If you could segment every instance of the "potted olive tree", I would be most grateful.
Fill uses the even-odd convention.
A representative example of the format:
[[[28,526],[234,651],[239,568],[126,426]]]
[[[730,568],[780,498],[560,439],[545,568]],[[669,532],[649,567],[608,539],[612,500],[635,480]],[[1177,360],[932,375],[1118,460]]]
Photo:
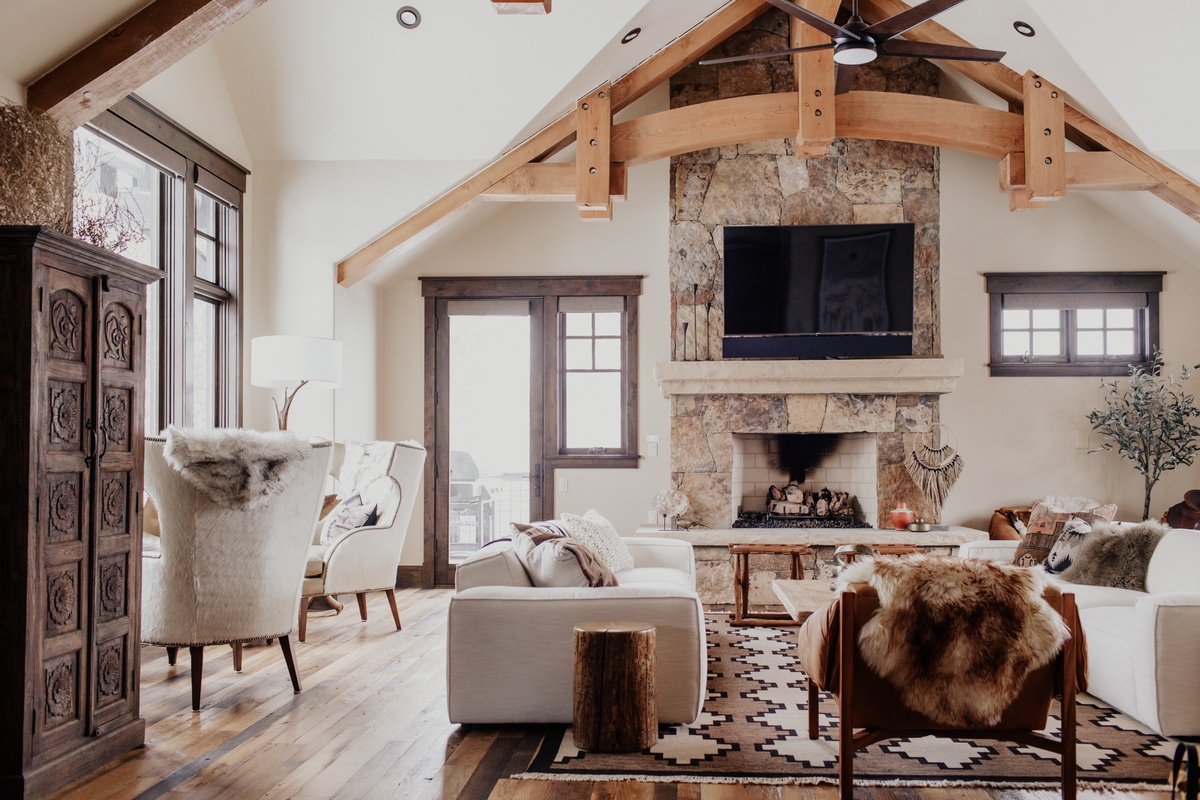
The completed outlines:
[[[1087,416],[1092,428],[1108,439],[1096,450],[1114,450],[1134,464],[1136,470],[1144,476],[1145,486],[1143,519],[1149,519],[1151,492],[1164,473],[1180,466],[1191,466],[1199,446],[1200,429],[1194,422],[1200,414],[1193,397],[1181,385],[1191,377],[1185,365],[1178,378],[1163,373],[1164,359],[1162,351],[1156,348],[1149,366],[1130,365],[1128,386],[1122,387],[1116,381],[1100,383],[1107,390],[1104,407],[1092,410]]]

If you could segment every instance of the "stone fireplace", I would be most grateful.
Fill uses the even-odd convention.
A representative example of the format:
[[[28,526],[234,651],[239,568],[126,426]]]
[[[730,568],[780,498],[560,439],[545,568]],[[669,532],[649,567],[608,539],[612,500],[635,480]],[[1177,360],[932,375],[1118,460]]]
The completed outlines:
[[[959,359],[907,358],[821,361],[737,361],[661,362],[654,368],[658,384],[672,404],[671,452],[673,483],[690,498],[690,517],[712,529],[730,529],[739,504],[746,507],[747,483],[753,485],[751,502],[760,501],[759,484],[784,479],[780,468],[772,468],[771,438],[783,434],[847,434],[841,447],[865,452],[849,473],[826,473],[823,477],[855,485],[863,521],[879,521],[902,500],[922,516],[936,521],[938,512],[923,499],[904,468],[904,458],[920,437],[930,434],[938,420],[938,396],[951,390],[964,369]],[[752,442],[753,467],[748,464],[747,445]],[[741,443],[742,455],[738,458],[736,441]],[[840,449],[837,469],[842,470]]]

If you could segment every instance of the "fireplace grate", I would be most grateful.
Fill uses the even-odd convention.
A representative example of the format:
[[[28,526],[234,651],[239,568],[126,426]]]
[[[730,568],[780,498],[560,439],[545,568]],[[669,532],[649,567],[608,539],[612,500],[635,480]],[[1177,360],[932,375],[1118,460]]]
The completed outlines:
[[[844,529],[873,527],[867,523],[846,516],[834,516],[782,515],[763,512],[748,512],[742,511],[733,524],[733,528],[839,528]]]

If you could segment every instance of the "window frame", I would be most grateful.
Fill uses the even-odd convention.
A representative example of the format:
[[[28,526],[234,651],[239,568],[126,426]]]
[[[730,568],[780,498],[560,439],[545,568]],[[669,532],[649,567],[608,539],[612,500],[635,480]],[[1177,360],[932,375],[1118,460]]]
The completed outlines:
[[[984,273],[989,300],[990,360],[988,366],[992,377],[1068,376],[1119,376],[1127,374],[1130,366],[1149,364],[1155,349],[1159,347],[1159,300],[1165,271],[1118,271],[1101,272]],[[1006,297],[1020,296],[1027,299],[1033,295],[1040,295],[1038,308],[1056,308],[1061,314],[1062,355],[1043,358],[1021,358],[1003,355],[1003,315]],[[1145,297],[1135,305],[1135,337],[1138,351],[1133,358],[1101,356],[1084,356],[1077,353],[1077,310],[1085,308],[1129,308],[1113,299],[1112,295],[1140,295]],[[1088,296],[1094,296],[1094,304],[1089,304]]]
[[[120,101],[86,124],[89,131],[154,166],[162,175],[162,239],[158,255],[161,271],[159,313],[159,387],[147,387],[147,401],[156,403],[159,428],[172,424],[187,426],[194,425],[194,347],[193,302],[200,298],[218,304],[214,420],[216,427],[240,427],[242,419],[242,318],[240,297],[244,268],[243,236],[245,191],[249,172],[134,95]],[[196,191],[201,191],[218,201],[218,270],[216,283],[196,277]]]

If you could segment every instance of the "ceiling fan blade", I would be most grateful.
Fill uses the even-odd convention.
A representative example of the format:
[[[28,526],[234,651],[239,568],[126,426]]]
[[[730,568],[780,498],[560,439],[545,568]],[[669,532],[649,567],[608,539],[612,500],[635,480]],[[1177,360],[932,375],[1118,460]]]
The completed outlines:
[[[854,65],[836,64],[836,83],[835,94],[842,94],[850,91],[855,79],[856,74],[858,70],[858,65]]]
[[[948,60],[959,60],[989,62],[998,62],[1005,56],[1005,51],[998,51],[897,39],[890,39],[880,44],[880,51],[889,55]]]
[[[805,22],[833,38],[842,37],[860,41],[861,36],[838,25],[788,0],[767,0],[770,4],[784,11],[790,15]]]
[[[963,1],[964,0],[925,0],[927,1],[870,26],[864,32],[873,37],[878,41],[899,35]]]
[[[832,43],[758,53],[701,60],[699,64],[704,66],[752,60],[820,50],[832,49],[835,45]]]

